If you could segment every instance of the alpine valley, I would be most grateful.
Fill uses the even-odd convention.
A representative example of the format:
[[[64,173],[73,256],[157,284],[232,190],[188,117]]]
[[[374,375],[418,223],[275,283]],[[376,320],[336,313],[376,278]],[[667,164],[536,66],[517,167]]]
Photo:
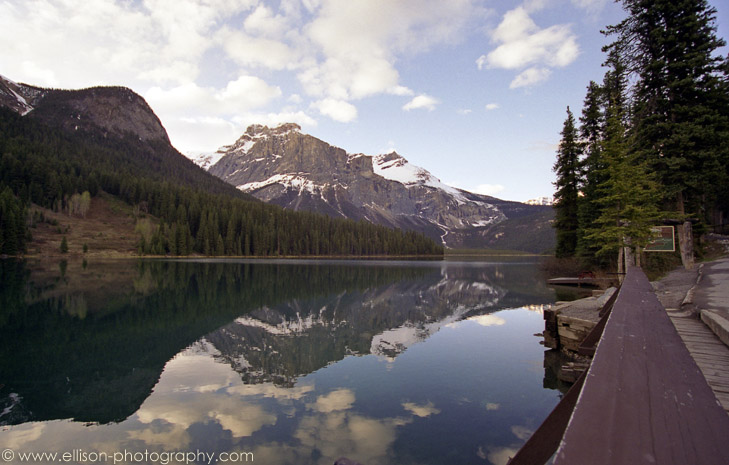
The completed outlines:
[[[215,153],[189,155],[198,165],[243,191],[266,202],[294,210],[313,211],[331,216],[366,221],[390,227],[420,232],[450,248],[469,249],[507,249],[540,253],[554,247],[554,233],[550,223],[553,213],[551,206],[525,204],[472,193],[446,185],[426,170],[410,163],[396,152],[372,156],[349,153],[303,132],[298,124],[289,123],[273,128],[252,124],[234,144],[222,147]]]
[[[190,255],[276,257],[309,256],[443,256],[443,245],[414,231],[405,231],[365,222],[356,222],[308,212],[296,212],[262,202],[200,168],[173,147],[161,122],[143,98],[125,87],[96,87],[78,90],[47,89],[14,82],[0,76],[0,255],[26,255],[41,257],[70,254],[80,256]]]
[[[23,225],[24,209],[38,219],[55,212],[79,217],[78,198],[85,190],[91,193],[90,219],[103,207],[114,210],[109,202],[120,200],[130,209],[128,230],[122,234],[126,252],[181,255],[320,255],[437,254],[441,244],[455,249],[502,249],[541,253],[554,248],[553,207],[506,201],[453,188],[394,152],[375,156],[352,154],[303,132],[297,124],[289,123],[273,128],[252,124],[236,142],[213,153],[184,157],[173,147],[161,122],[141,96],[124,87],[100,87],[78,90],[48,89],[17,83],[0,76],[1,157],[0,192],[6,192],[3,202],[11,206],[14,228],[3,228],[3,252],[10,255],[30,248],[23,244],[28,233]],[[59,250],[61,232],[45,239],[46,249],[36,242],[31,249],[42,254]],[[93,250],[113,246],[108,238],[88,245]],[[91,240],[77,227],[78,241]],[[144,214],[150,214],[153,223],[145,223]],[[261,209],[259,200],[271,205]],[[89,237],[105,237],[97,231]],[[135,242],[141,226],[142,238]],[[101,223],[110,225],[108,216]]]

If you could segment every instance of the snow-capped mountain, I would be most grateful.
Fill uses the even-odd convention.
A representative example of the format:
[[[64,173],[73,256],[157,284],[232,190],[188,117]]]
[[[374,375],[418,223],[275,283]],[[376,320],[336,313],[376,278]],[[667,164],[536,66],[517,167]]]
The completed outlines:
[[[504,307],[508,291],[498,284],[499,277],[491,275],[492,271],[471,273],[460,269],[454,277],[444,270],[439,273],[430,273],[416,281],[404,280],[359,291],[342,292],[310,299],[297,299],[272,306],[265,306],[249,312],[227,325],[205,336],[210,352],[219,360],[232,366],[247,383],[273,382],[280,385],[293,386],[298,378],[351,354],[372,355],[391,361],[414,345],[424,341],[448,325],[466,319],[487,315]]]
[[[504,245],[504,231],[490,233],[494,226],[516,219],[534,218],[533,222],[527,221],[521,234],[531,235],[537,233],[554,236],[547,222],[552,209],[503,200],[469,192],[446,185],[424,168],[413,165],[396,152],[377,155],[352,154],[302,132],[298,124],[289,123],[273,128],[252,124],[234,144],[222,147],[215,153],[189,156],[199,165],[213,174],[264,201],[295,210],[314,211],[332,216],[368,221],[386,226],[421,232],[451,247],[475,247],[512,248],[540,252],[549,247],[549,243],[513,246]]]
[[[553,198],[544,196],[546,197],[541,197],[533,199],[528,200],[524,203],[531,205],[535,205],[552,206],[554,202]]]

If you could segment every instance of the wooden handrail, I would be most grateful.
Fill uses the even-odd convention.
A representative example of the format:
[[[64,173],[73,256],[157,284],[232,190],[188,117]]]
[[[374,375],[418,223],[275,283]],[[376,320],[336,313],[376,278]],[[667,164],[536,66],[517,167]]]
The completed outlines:
[[[561,420],[559,424],[566,424],[553,460],[554,465],[589,464],[593,465],[632,464],[729,464],[729,417],[720,405],[656,296],[648,279],[638,267],[629,268],[610,313],[590,367],[584,375],[583,387],[574,396],[571,389],[554,410],[564,410],[570,406],[560,407],[562,403],[575,403],[567,421]],[[554,439],[540,433],[544,423],[511,461],[510,465],[545,463],[551,457],[550,450],[554,451]],[[558,424],[548,417],[545,423]],[[535,454],[534,448],[543,450]]]

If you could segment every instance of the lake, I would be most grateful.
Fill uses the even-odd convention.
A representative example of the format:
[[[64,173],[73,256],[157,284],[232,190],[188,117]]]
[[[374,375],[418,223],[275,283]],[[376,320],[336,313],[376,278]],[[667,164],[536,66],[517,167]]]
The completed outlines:
[[[342,455],[363,464],[504,464],[551,411],[562,396],[540,346],[544,306],[556,301],[554,291],[546,287],[533,258],[499,262],[477,261],[228,260],[224,259],[38,263],[0,260],[0,445],[5,463],[184,463],[331,464]]]

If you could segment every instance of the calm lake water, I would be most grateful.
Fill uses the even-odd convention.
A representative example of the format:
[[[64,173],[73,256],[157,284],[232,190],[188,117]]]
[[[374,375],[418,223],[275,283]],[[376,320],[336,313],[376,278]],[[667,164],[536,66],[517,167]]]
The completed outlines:
[[[534,261],[503,262],[267,261],[228,260],[75,262],[46,265],[0,261],[0,445],[5,463],[184,463],[331,464],[342,455],[364,464],[504,464],[559,401],[560,393],[545,365],[545,351],[535,334],[543,331],[542,308],[555,300],[554,291],[545,286]],[[58,454],[39,457],[27,453]]]

